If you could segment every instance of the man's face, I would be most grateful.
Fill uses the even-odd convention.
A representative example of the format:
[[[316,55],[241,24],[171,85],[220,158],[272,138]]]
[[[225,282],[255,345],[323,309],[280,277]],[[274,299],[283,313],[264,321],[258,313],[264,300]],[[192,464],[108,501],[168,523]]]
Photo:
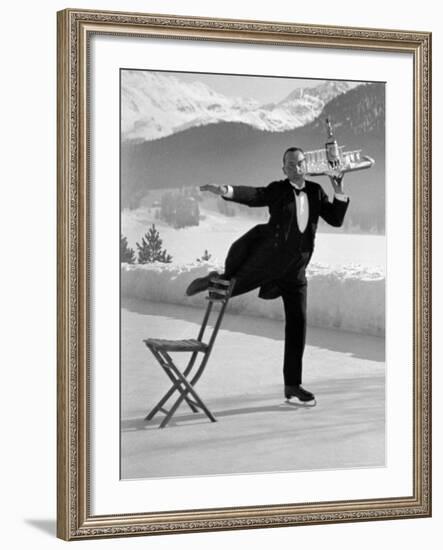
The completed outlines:
[[[286,153],[283,167],[283,171],[290,181],[299,182],[304,181],[304,175],[306,171],[306,164],[305,155],[300,151],[290,151]]]

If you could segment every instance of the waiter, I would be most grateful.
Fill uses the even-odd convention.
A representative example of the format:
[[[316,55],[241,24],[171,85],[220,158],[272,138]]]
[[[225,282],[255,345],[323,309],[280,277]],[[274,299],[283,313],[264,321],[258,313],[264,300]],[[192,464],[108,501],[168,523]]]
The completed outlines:
[[[256,226],[234,243],[229,250],[225,264],[225,272],[221,275],[213,271],[205,277],[194,280],[187,289],[187,295],[193,295],[207,289],[211,278],[218,275],[225,279],[235,277],[236,281],[232,296],[238,295],[260,287],[259,297],[266,299],[282,297],[285,314],[285,342],[283,372],[285,397],[304,403],[314,402],[315,395],[302,387],[302,365],[306,334],[307,288],[306,269],[312,256],[319,216],[329,224],[338,228],[342,225],[350,200],[343,192],[343,174],[329,177],[335,194],[332,203],[319,184],[305,179],[306,161],[303,150],[293,146],[285,151],[283,158],[283,169],[286,179],[272,182],[266,187],[204,185],[199,189],[221,195],[223,199],[254,207],[268,206],[270,215],[268,223]]]

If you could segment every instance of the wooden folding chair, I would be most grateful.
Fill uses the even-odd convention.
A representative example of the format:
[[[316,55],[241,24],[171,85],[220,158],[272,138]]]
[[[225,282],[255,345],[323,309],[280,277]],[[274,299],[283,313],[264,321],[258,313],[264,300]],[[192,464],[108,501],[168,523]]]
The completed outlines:
[[[235,283],[235,279],[225,280],[215,278],[210,281],[207,298],[208,303],[197,339],[176,340],[158,339],[147,339],[143,341],[150,350],[172,383],[172,385],[155,407],[150,411],[144,420],[151,420],[159,411],[166,415],[159,427],[164,429],[182,402],[186,402],[194,414],[202,410],[212,422],[217,421],[197,393],[194,387],[201,376],[207,364],[210,355]],[[177,367],[170,356],[170,352],[188,352],[192,354],[186,367],[182,371]],[[206,344],[203,340],[213,308],[216,303],[220,307],[209,339]],[[173,396],[177,397],[168,410],[164,406]],[[196,363],[199,353],[202,354],[201,361]]]

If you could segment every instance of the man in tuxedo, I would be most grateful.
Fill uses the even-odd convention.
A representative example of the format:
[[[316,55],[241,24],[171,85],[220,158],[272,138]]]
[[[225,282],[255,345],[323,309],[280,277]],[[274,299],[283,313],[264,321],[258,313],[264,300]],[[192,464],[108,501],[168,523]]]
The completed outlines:
[[[225,264],[225,271],[220,277],[227,279],[235,277],[236,281],[232,295],[238,295],[260,287],[259,297],[266,299],[282,296],[285,312],[285,343],[283,373],[286,398],[308,403],[314,401],[314,395],[302,387],[302,363],[306,333],[306,307],[307,291],[306,268],[312,255],[319,216],[329,224],[338,227],[342,225],[349,202],[348,197],[343,194],[342,180],[343,174],[329,177],[335,194],[332,203],[319,184],[305,180],[306,162],[303,150],[294,146],[285,151],[283,158],[283,169],[286,179],[272,182],[266,187],[204,185],[200,189],[220,195],[226,200],[244,204],[251,207],[268,207],[270,215],[268,223],[256,226],[234,243],[229,250]],[[220,274],[211,271],[207,276],[194,280],[187,289],[187,294],[192,295],[207,289],[211,278]]]

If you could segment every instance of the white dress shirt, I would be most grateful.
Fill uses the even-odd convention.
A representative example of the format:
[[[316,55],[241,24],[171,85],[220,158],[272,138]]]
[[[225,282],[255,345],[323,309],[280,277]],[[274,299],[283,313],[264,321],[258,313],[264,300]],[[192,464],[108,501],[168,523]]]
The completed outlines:
[[[294,193],[296,208],[296,215],[298,228],[301,234],[306,230],[309,217],[309,203],[307,197],[306,192],[303,191],[305,186],[299,187],[294,184],[295,183],[290,182],[292,187],[295,189],[299,189],[303,192],[298,193]]]
[[[294,192],[295,202],[296,206],[296,210],[297,222],[300,233],[303,233],[306,229],[309,218],[309,204],[306,192],[302,192],[298,194]],[[229,199],[233,197],[233,187],[229,185],[226,185],[227,189],[226,193],[222,194],[225,198]],[[334,195],[335,199],[346,202],[348,199],[347,195],[337,193]],[[294,184],[295,183],[290,182],[291,186],[298,189],[303,190],[305,186],[299,187]]]

